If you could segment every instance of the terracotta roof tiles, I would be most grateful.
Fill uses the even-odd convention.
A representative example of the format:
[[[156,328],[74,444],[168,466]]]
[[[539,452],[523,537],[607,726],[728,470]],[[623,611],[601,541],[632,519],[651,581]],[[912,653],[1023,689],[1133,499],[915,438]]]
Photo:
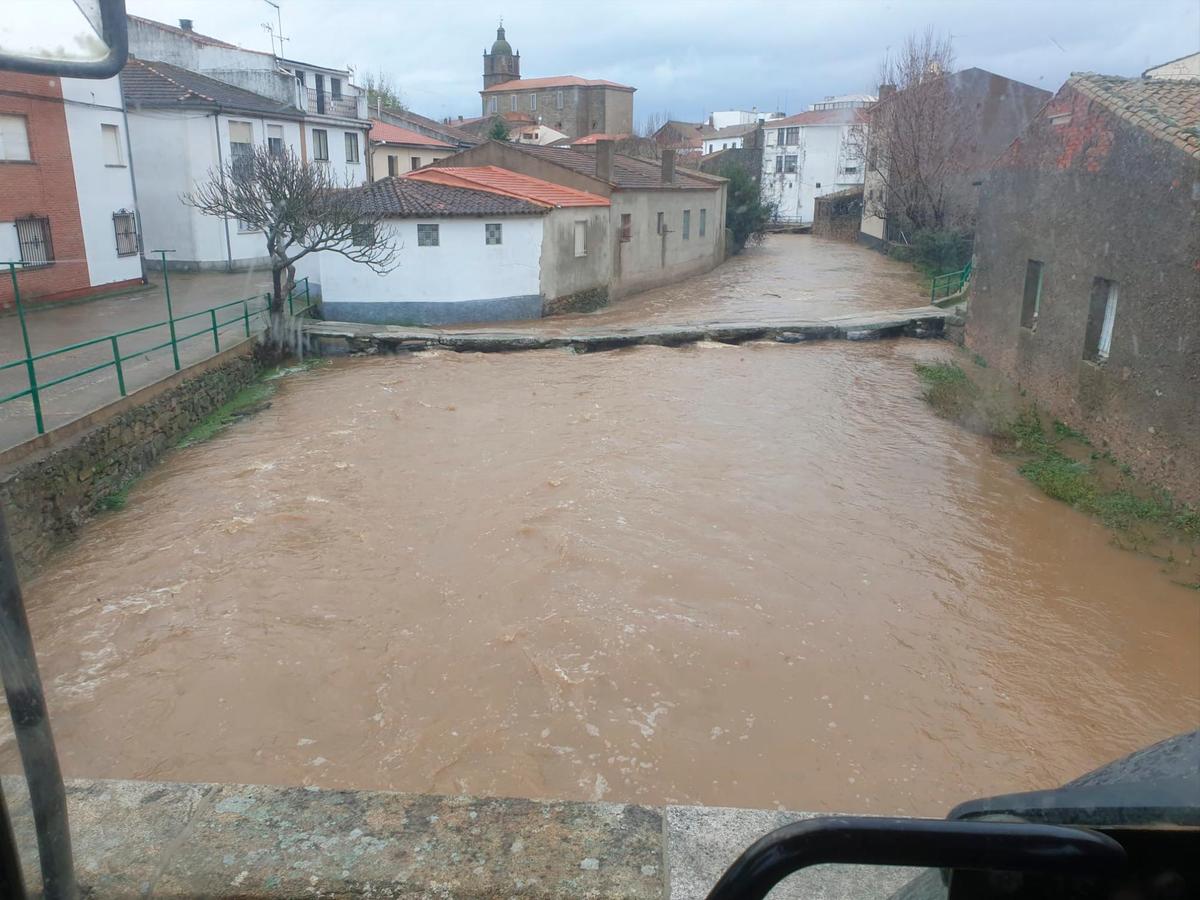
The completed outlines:
[[[1067,84],[1082,94],[1104,106],[1119,118],[1145,130],[1200,159],[1200,79],[1167,79],[1125,78],[1086,73],[1072,74]]]
[[[370,134],[371,141],[454,149],[453,145],[418,132],[395,125],[373,119]]]
[[[607,198],[511,171],[497,166],[488,165],[468,167],[429,167],[409,173],[405,177],[409,179],[488,191],[556,208],[570,207],[609,206],[610,202]]]
[[[517,79],[493,85],[484,89],[483,93],[500,93],[517,90],[527,90],[578,86],[597,87],[604,87],[633,92],[635,88],[610,81],[595,79],[586,79],[578,76],[568,75],[526,79]]]
[[[426,218],[489,215],[543,215],[549,210],[546,206],[494,192],[429,182],[413,178],[394,176],[376,181],[359,189],[363,195],[365,210],[372,213],[395,218]]]

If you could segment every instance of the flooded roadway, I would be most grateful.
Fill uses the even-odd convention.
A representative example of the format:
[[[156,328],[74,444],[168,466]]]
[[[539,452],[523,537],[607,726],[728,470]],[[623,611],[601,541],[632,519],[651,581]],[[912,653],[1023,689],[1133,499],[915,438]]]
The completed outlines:
[[[277,783],[437,792],[940,815],[963,797],[1049,786],[1200,721],[1200,598],[1164,578],[1154,562],[1113,548],[1104,529],[1031,488],[980,439],[934,417],[920,399],[912,362],[948,354],[943,344],[908,341],[867,344],[650,347],[578,357],[558,350],[489,356],[442,353],[343,362],[284,380],[271,408],[205,444],[175,453],[132,490],[127,508],[96,521],[25,592],[67,776]],[[10,738],[0,750],[0,771],[19,767]]]

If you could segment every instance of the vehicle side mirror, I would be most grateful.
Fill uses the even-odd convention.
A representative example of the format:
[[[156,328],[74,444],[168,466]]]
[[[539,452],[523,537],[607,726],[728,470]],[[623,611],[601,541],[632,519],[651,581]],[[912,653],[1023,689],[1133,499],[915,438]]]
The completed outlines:
[[[88,79],[103,79],[115,76],[125,65],[128,54],[128,39],[125,0],[4,0],[4,14],[0,18],[0,70]]]

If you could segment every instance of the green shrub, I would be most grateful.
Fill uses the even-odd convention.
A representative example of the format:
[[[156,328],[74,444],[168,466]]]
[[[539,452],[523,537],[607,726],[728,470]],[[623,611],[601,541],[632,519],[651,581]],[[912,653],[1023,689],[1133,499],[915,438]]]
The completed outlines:
[[[1030,480],[1049,496],[1072,505],[1080,504],[1090,500],[1094,494],[1090,479],[1090,471],[1086,464],[1073,460],[1054,450],[1048,450],[1022,464],[1019,469],[1020,473]]]

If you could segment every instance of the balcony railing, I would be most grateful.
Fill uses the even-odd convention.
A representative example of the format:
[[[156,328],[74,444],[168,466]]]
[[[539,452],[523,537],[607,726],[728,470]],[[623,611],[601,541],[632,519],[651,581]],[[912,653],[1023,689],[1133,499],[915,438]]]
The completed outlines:
[[[365,117],[365,103],[360,107],[360,97],[343,95],[335,99],[328,89],[319,93],[314,87],[308,87],[301,91],[302,108],[310,114],[325,115],[346,118],[360,118]]]

